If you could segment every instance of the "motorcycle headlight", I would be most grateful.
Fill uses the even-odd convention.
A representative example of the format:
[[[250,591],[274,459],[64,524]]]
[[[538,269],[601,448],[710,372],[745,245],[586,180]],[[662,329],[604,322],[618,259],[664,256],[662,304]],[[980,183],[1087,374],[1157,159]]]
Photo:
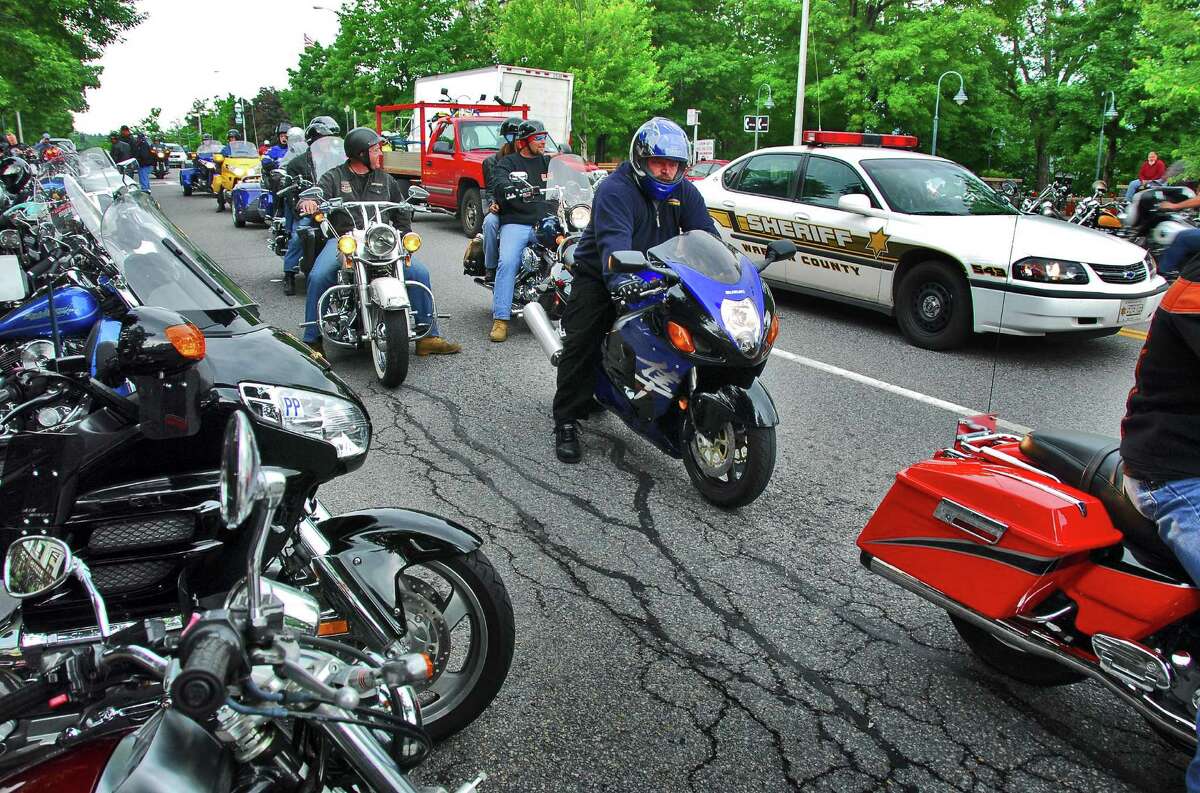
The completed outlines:
[[[239,385],[242,401],[256,419],[289,432],[329,443],[336,449],[339,458],[354,457],[368,452],[370,440],[370,423],[363,411],[351,401],[330,395],[296,388],[245,382]]]
[[[391,227],[386,225],[375,225],[367,230],[364,239],[364,247],[368,256],[372,258],[383,258],[388,256],[396,249],[397,239],[396,231]]]
[[[721,304],[721,319],[725,327],[743,352],[750,352],[758,345],[762,329],[761,318],[753,299],[748,297],[740,300],[724,299]]]
[[[414,253],[420,249],[422,242],[420,235],[415,232],[407,232],[403,238],[403,246],[407,252]]]
[[[239,166],[232,169],[234,175],[238,177],[244,176],[246,172],[244,168]]]
[[[1013,279],[1048,283],[1071,284],[1083,284],[1088,283],[1089,279],[1087,272],[1082,264],[1074,261],[1037,257],[1031,257],[1018,261],[1013,267]]]
[[[575,230],[582,230],[586,228],[590,221],[591,217],[591,211],[590,207],[584,204],[580,204],[571,209],[568,218],[571,225]]]

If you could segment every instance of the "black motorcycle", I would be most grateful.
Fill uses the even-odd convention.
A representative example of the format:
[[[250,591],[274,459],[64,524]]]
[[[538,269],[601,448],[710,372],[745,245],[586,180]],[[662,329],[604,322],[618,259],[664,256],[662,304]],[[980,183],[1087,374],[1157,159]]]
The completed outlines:
[[[154,178],[163,179],[167,178],[170,168],[169,160],[170,152],[165,146],[159,146],[151,148],[151,153],[154,158],[153,171]]]
[[[77,362],[46,375],[85,394],[94,408],[81,420],[52,433],[18,433],[0,441],[4,488],[0,497],[0,546],[33,529],[62,539],[89,565],[98,591],[111,600],[115,625],[157,616],[174,625],[235,584],[249,537],[222,526],[215,506],[220,496],[218,474],[223,431],[231,412],[250,414],[265,464],[290,470],[262,559],[278,580],[307,592],[321,605],[320,636],[340,639],[381,658],[417,651],[428,654],[434,673],[418,692],[430,735],[441,739],[470,723],[489,705],[505,679],[515,646],[512,608],[503,582],[481,550],[482,538],[464,527],[431,514],[398,508],[371,508],[331,516],[315,496],[320,485],[361,466],[370,447],[371,425],[364,404],[327,364],[292,336],[262,323],[250,297],[166,218],[144,192],[119,191],[104,214],[98,238],[140,307],[102,319]],[[0,689],[21,687],[31,654],[97,640],[86,595],[68,591],[25,602],[0,636]],[[132,385],[133,397],[116,393]]]

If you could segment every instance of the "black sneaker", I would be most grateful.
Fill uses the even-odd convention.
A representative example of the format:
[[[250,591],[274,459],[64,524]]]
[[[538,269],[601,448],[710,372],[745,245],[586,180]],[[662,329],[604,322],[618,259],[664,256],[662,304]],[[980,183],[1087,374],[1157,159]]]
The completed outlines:
[[[494,270],[486,270],[484,277],[484,284],[495,284],[496,275],[497,271],[493,269]]]
[[[582,454],[578,436],[578,428],[575,422],[569,421],[557,425],[555,429],[556,443],[556,456],[562,463],[576,463],[580,461]]]
[[[290,296],[295,295],[295,284],[296,276],[294,272],[285,272],[283,278],[283,283],[285,295]]]

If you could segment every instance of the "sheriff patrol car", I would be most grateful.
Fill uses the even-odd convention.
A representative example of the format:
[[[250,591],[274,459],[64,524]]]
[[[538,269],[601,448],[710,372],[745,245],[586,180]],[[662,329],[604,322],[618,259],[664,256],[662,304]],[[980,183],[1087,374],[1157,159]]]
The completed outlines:
[[[695,183],[726,240],[753,258],[761,259],[770,240],[791,239],[799,250],[794,260],[772,264],[762,276],[778,287],[862,305],[894,315],[904,335],[916,346],[944,350],[963,344],[972,332],[996,332],[1026,336],[1068,332],[1090,336],[1107,335],[1152,316],[1167,287],[1146,250],[1104,233],[1038,215],[1022,215],[972,173],[949,160],[917,153],[915,136],[806,131],[803,146],[759,149]]]

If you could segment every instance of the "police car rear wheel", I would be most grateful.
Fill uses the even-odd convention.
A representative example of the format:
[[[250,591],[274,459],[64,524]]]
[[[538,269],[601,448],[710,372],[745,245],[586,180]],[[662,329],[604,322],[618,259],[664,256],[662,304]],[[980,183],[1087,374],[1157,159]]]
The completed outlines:
[[[971,332],[971,306],[969,289],[964,277],[954,269],[954,265],[936,261],[919,263],[905,274],[897,290],[896,313],[898,323],[903,334],[915,346],[933,350],[945,350],[960,346],[965,343]]]

